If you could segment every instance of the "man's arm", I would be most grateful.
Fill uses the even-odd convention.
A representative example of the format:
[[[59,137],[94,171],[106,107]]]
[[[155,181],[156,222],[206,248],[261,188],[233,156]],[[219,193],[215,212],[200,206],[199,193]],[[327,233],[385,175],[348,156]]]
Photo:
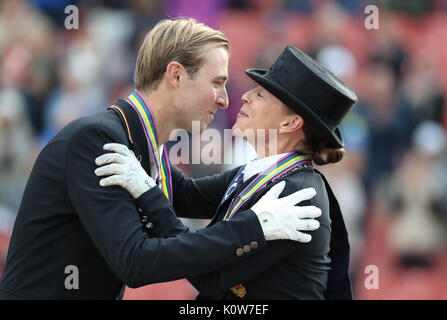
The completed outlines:
[[[266,247],[258,251],[257,254],[235,263],[201,275],[193,277],[188,277],[187,280],[202,294],[206,296],[213,296],[231,288],[236,285],[253,279],[257,277],[292,254],[299,254],[300,250],[308,244],[304,244],[287,240],[280,240],[268,242]]]
[[[311,251],[313,257],[324,256],[329,249],[330,236],[329,207],[328,200],[323,182],[313,178],[312,174],[305,173],[300,175],[295,175],[287,179],[286,187],[281,196],[286,196],[298,190],[309,187],[317,189],[317,196],[302,204],[320,207],[324,212],[320,218],[316,218],[324,225],[315,231],[311,231],[312,239],[310,243],[301,243],[287,240],[269,241],[265,247],[257,252],[257,254],[249,257],[236,263],[196,277],[189,277],[188,279],[193,286],[202,294],[210,296],[223,291],[227,290],[233,286],[256,278],[277,264],[282,263],[291,255],[304,259]],[[256,196],[259,197],[274,185],[272,183]],[[236,213],[235,217],[243,212],[243,211]],[[251,248],[245,247],[248,252]]]
[[[330,231],[326,226],[322,226],[317,230],[312,233],[312,241],[309,243],[301,243],[287,240],[269,241],[266,247],[246,259],[237,262],[223,267],[208,273],[193,277],[188,277],[187,280],[202,294],[206,296],[213,296],[229,289],[236,285],[258,278],[267,272],[276,265],[280,263],[289,263],[293,264],[293,260],[289,261],[288,258],[297,259],[304,259],[305,253],[320,247],[329,246],[330,236]],[[319,253],[315,250],[314,256],[318,256]],[[295,272],[300,272],[299,266]]]
[[[68,193],[74,207],[87,232],[103,257],[118,276],[130,287],[136,287],[152,283],[173,280],[208,272],[222,266],[243,259],[236,255],[236,250],[254,241],[258,243],[259,248],[265,247],[265,239],[257,216],[249,210],[232,221],[219,223],[215,227],[193,233],[185,233],[179,226],[180,235],[170,238],[150,238],[142,229],[137,205],[126,190],[119,187],[103,188],[99,186],[99,179],[94,173],[96,167],[95,158],[102,154],[104,143],[121,142],[119,137],[114,137],[110,130],[99,128],[102,126],[91,126],[80,133],[68,147],[66,179]],[[168,225],[179,223],[172,207],[158,188],[153,188],[148,191],[145,199],[151,207],[151,213],[163,217],[162,221]]]
[[[178,217],[186,218],[207,219],[212,219],[225,193],[228,186],[240,168],[228,170],[223,173],[201,178],[193,179],[186,177],[182,171],[173,165],[171,167],[174,199],[173,204]]]

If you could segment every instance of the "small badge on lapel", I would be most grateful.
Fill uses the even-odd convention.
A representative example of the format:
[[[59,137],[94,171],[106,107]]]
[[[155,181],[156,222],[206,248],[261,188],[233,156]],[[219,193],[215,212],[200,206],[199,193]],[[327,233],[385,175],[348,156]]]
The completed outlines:
[[[236,188],[238,184],[238,182],[236,181],[229,187],[228,188],[223,198],[222,202],[223,202],[233,193]]]
[[[229,289],[237,296],[237,297],[242,298],[246,295],[246,291],[245,287],[241,284],[239,284]]]

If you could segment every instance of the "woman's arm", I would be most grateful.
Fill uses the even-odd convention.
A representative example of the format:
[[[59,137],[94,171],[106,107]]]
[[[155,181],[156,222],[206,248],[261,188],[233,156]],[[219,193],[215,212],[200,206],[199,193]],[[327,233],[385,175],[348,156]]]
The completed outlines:
[[[194,179],[186,177],[182,171],[173,165],[171,165],[172,178],[174,199],[173,204],[178,217],[186,218],[207,219],[212,219],[226,191],[228,186],[238,171],[240,167],[226,171],[220,174]]]
[[[305,205],[318,206],[323,210],[322,216],[317,219],[323,226],[316,230],[310,232],[312,239],[309,243],[302,243],[284,240],[272,241],[268,242],[266,246],[255,255],[230,265],[220,267],[220,268],[211,272],[194,277],[187,278],[191,284],[202,294],[206,296],[211,296],[215,294],[229,289],[235,285],[254,279],[268,270],[278,263],[282,263],[292,255],[297,259],[304,259],[310,253],[314,258],[318,257],[322,258],[329,250],[330,235],[329,204],[326,190],[323,182],[320,177],[312,172],[301,172],[301,173],[286,177],[286,188],[280,196],[284,197],[298,190],[309,187],[317,189],[317,196],[301,204]],[[275,183],[271,184],[254,196],[252,202],[265,194]],[[244,246],[243,250],[251,253],[251,247]],[[236,216],[243,212],[243,211],[236,213]],[[308,256],[307,259],[313,261]]]

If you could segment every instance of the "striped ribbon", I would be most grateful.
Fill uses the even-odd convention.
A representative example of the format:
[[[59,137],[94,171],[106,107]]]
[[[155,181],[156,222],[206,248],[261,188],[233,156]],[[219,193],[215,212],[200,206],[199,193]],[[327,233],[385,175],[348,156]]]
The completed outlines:
[[[172,181],[171,170],[166,148],[163,145],[163,152],[160,158],[160,151],[158,145],[157,129],[155,123],[153,114],[147,102],[140,92],[135,89],[129,97],[125,99],[135,110],[137,113],[144,130],[149,150],[153,160],[156,164],[157,180],[161,189],[165,195],[172,203],[173,199],[172,194]]]
[[[109,107],[118,110],[121,114],[125,122],[127,131],[128,131],[128,135],[130,140],[132,144],[134,143],[130,130],[130,128],[129,123],[125,114],[122,109],[119,106],[113,105]]]
[[[311,164],[311,156],[307,155],[301,155],[294,151],[287,154],[279,159],[256,177],[249,185],[245,187],[237,197],[233,201],[227,211],[223,219],[226,220],[230,220],[234,215],[243,205],[246,202],[258,191],[267,185],[269,181],[273,180],[278,177],[297,167]]]

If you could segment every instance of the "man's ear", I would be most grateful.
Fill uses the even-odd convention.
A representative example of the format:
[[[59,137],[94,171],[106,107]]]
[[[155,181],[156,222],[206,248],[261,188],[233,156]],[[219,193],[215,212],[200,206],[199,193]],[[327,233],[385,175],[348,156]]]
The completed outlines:
[[[173,88],[178,88],[180,84],[186,74],[186,70],[185,69],[179,62],[175,61],[172,61],[167,65],[166,70],[166,75],[169,85]]]
[[[304,123],[303,118],[297,114],[292,114],[294,115],[288,115],[282,122],[281,120],[279,131],[281,133],[291,133],[301,129]]]

